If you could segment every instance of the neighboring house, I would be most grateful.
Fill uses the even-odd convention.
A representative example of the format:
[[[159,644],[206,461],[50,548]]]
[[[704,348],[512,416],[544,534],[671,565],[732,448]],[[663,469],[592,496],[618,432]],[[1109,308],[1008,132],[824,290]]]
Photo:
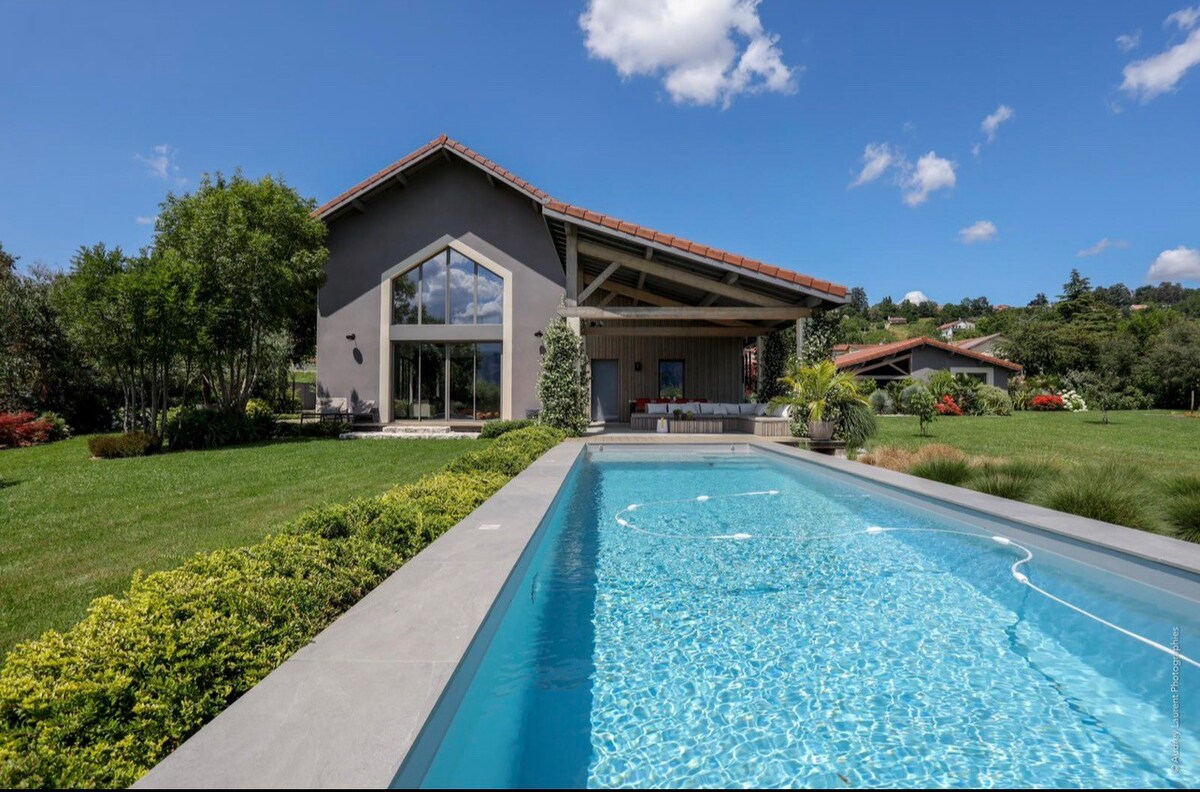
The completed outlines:
[[[906,317],[893,317],[889,316],[887,319],[887,324],[890,326],[905,325],[908,323]]]
[[[925,336],[908,340],[871,346],[837,356],[834,361],[839,369],[851,371],[861,377],[882,382],[910,377],[927,380],[936,371],[947,370],[954,374],[966,374],[994,386],[1007,389],[1009,376],[1020,372],[1022,367],[1014,363]]]
[[[940,325],[938,329],[943,338],[947,340],[952,340],[955,334],[963,331],[974,330],[977,324],[969,320],[960,319]]]
[[[593,419],[627,421],[633,400],[668,395],[720,402],[743,400],[743,350],[746,340],[804,320],[817,308],[835,308],[847,302],[847,288],[561,202],[444,134],[314,211],[329,226],[327,280],[318,297],[317,395],[375,402],[378,420],[474,421],[525,416],[538,409],[537,386],[543,328],[557,315],[565,316],[582,335],[591,365]]]
[[[1149,304],[1131,304],[1129,307],[1130,311],[1135,312],[1145,311],[1149,308]]]
[[[955,346],[965,349],[999,358],[1005,357],[999,350],[1007,340],[1003,334],[995,333],[988,335],[954,342]]]

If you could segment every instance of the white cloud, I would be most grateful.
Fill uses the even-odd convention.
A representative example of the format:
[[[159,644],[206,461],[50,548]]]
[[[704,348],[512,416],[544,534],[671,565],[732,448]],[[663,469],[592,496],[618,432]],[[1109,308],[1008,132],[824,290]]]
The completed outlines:
[[[134,158],[145,165],[149,175],[165,180],[180,169],[174,162],[176,153],[168,144],[162,144],[154,147],[152,153],[148,155],[134,153]]]
[[[1119,49],[1123,52],[1129,52],[1136,48],[1140,45],[1141,35],[1140,29],[1131,34],[1123,34],[1116,37],[1115,41]]]
[[[1121,89],[1145,102],[1161,94],[1172,91],[1187,72],[1194,66],[1200,63],[1200,29],[1195,29],[1188,36],[1185,41],[1148,58],[1131,62],[1124,67]]]
[[[1096,255],[1112,248],[1127,248],[1130,244],[1124,240],[1111,240],[1107,237],[1102,239],[1094,245],[1088,248],[1079,250],[1076,255],[1079,257],[1087,257]]]
[[[873,181],[880,177],[888,168],[897,163],[902,159],[893,147],[886,143],[870,143],[865,147],[862,159],[863,166],[856,180],[850,184],[851,189]]]
[[[1200,250],[1188,248],[1182,245],[1177,248],[1161,252],[1149,269],[1147,276],[1147,281],[1164,280],[1200,280]]]
[[[796,69],[785,65],[777,37],[764,31],[757,9],[760,0],[591,0],[578,22],[586,35],[586,48],[592,57],[610,61],[624,79],[637,75],[658,76],[674,102],[705,105],[720,104],[727,107],[737,94],[767,92],[794,93]]]
[[[960,240],[965,244],[973,244],[977,242],[985,242],[993,240],[997,236],[998,230],[995,224],[988,220],[980,220],[971,225],[960,230],[959,233]]]
[[[139,225],[154,225],[157,219],[157,216],[136,216],[136,223]]]
[[[915,169],[908,173],[903,182],[904,191],[903,199],[907,206],[915,207],[925,202],[931,193],[938,190],[955,187],[956,182],[955,163],[947,159],[938,157],[933,150],[919,158]]]
[[[901,301],[901,303],[907,302],[916,305],[932,301],[921,291],[915,290],[905,294]]]
[[[1181,30],[1191,30],[1200,20],[1200,5],[1190,8],[1185,8],[1174,12],[1168,16],[1164,22],[1164,26],[1168,26],[1174,24]]]
[[[1013,117],[1014,113],[1013,109],[1009,106],[1001,104],[996,111],[986,117],[981,124],[981,129],[987,137],[987,142],[991,143],[995,140],[996,134],[1000,125]]]

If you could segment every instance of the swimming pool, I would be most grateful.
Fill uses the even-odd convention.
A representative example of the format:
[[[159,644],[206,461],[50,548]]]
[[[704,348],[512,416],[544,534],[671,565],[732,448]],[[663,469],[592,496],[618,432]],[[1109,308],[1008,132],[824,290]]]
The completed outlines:
[[[1200,744],[1194,691],[1200,672],[1170,650],[1195,657],[1200,618],[1193,577],[1138,573],[1143,563],[1075,551],[1068,542],[761,451],[695,448],[619,449],[608,446],[582,456],[396,778],[395,786],[604,787],[641,786],[1197,786]]]

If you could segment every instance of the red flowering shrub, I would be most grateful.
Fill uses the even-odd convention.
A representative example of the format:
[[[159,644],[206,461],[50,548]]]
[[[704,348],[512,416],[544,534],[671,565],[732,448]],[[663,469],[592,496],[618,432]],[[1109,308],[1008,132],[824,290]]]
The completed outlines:
[[[49,420],[37,419],[32,412],[20,412],[18,413],[0,413],[0,448],[7,448],[28,446],[47,442],[55,425]]]
[[[962,408],[956,403],[951,395],[945,394],[941,401],[936,404],[935,408],[940,415],[960,416],[964,414]]]
[[[1028,406],[1029,410],[1052,411],[1057,411],[1065,409],[1064,405],[1064,401],[1061,396],[1053,394],[1040,394],[1033,397]]]

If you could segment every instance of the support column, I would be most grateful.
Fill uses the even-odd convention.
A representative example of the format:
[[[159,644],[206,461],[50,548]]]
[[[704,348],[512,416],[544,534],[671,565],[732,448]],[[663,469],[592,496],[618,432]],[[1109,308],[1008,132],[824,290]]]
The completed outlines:
[[[795,352],[798,359],[802,356],[805,337],[806,322],[806,318],[798,318],[796,321],[796,347]]]
[[[575,308],[578,304],[579,271],[578,262],[578,234],[577,227],[570,223],[566,223],[566,277],[565,304],[567,308]],[[575,316],[567,319],[568,323],[578,335],[581,330],[581,320]]]

